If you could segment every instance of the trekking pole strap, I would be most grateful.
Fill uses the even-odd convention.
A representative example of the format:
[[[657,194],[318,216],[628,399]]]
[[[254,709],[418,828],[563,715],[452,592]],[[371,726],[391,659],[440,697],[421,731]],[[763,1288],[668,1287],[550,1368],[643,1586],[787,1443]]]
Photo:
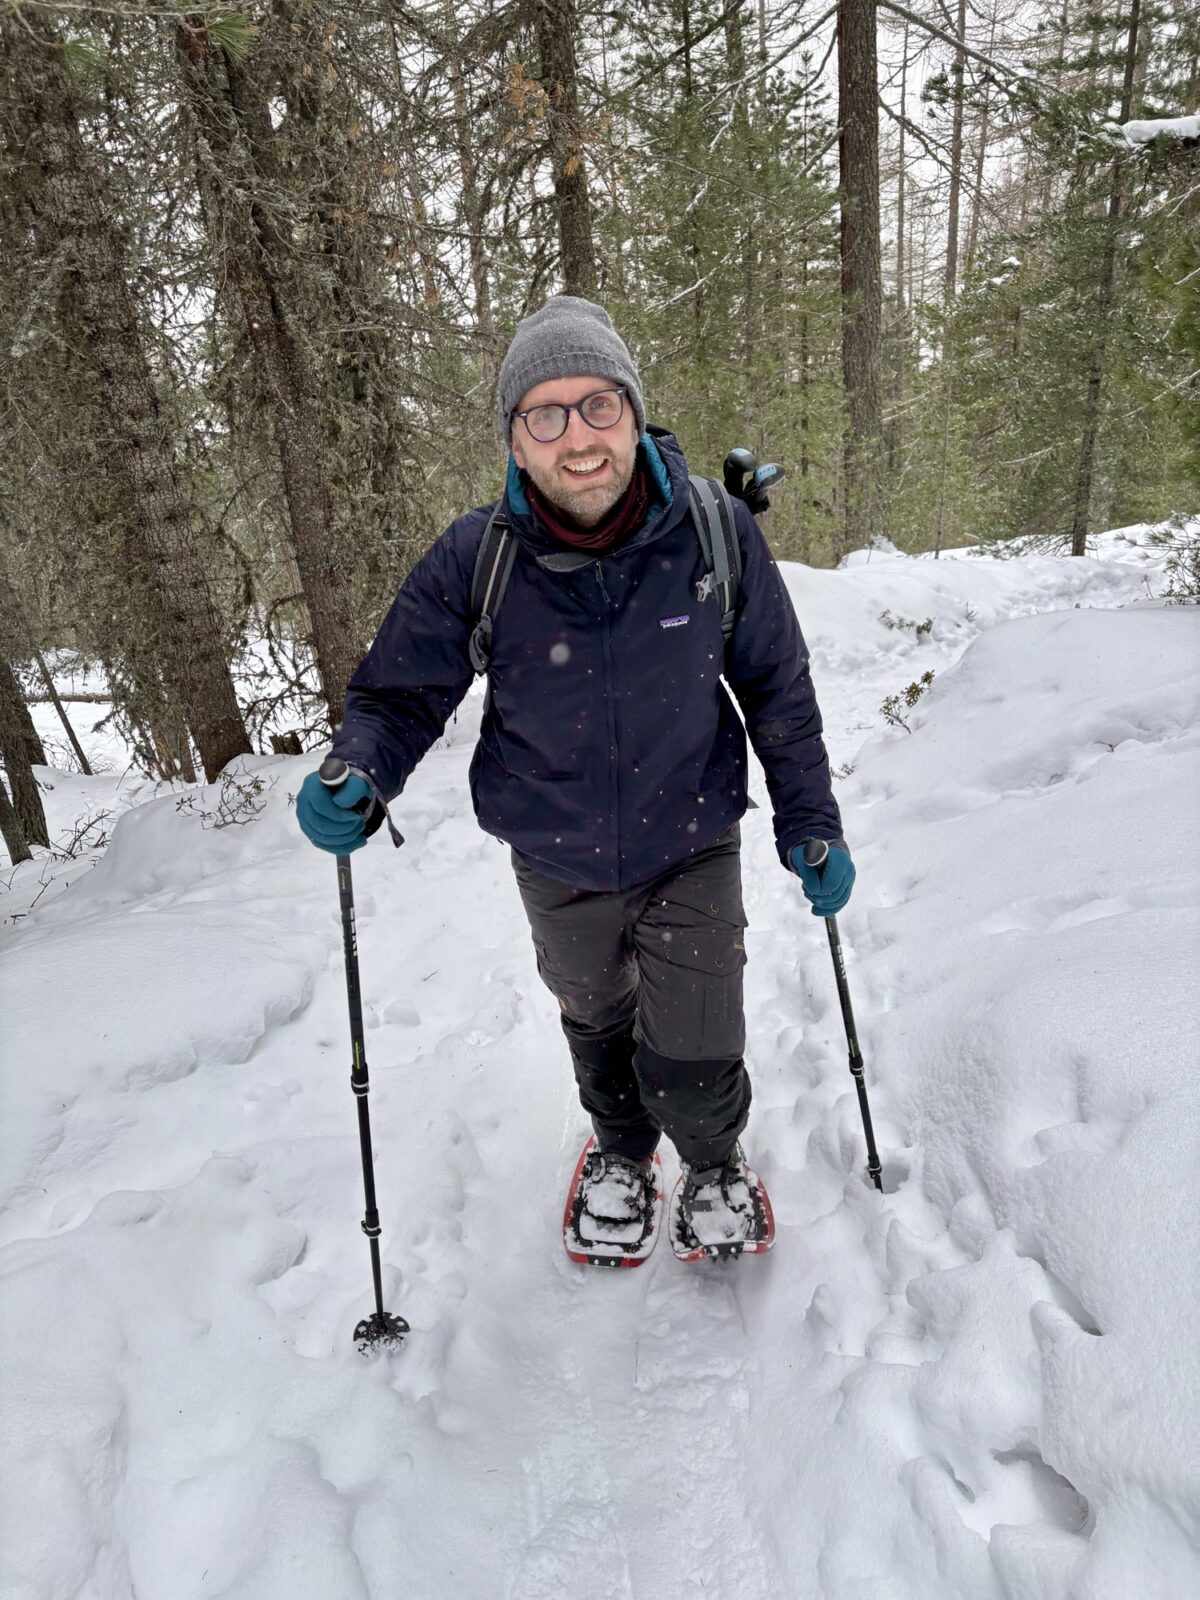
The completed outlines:
[[[392,820],[387,801],[369,773],[350,765],[339,757],[330,755],[322,762],[317,774],[324,786],[331,789],[340,787],[352,774],[360,777],[368,785],[374,805],[379,807],[393,843],[399,849],[405,841]],[[372,810],[368,807],[365,816],[369,819]],[[339,863],[349,857],[338,856]],[[355,810],[362,811],[361,803]]]

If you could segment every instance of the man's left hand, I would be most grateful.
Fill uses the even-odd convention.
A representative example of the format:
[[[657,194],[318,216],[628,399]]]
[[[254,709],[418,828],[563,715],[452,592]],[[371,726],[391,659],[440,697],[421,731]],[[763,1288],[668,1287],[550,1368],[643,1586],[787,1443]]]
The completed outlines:
[[[804,859],[804,843],[794,846],[789,853],[789,863],[800,879],[803,890],[812,905],[813,915],[827,918],[842,910],[848,901],[856,876],[855,868],[846,845],[840,841],[828,841],[828,853],[820,867],[810,866]]]

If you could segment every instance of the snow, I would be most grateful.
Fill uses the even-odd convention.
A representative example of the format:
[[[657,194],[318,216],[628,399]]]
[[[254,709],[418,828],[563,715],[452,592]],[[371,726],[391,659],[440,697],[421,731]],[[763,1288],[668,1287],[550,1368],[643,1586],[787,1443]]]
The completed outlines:
[[[1104,124],[1103,132],[1111,142],[1124,143],[1131,147],[1143,146],[1162,136],[1188,141],[1200,140],[1200,115],[1187,115],[1170,118],[1131,120],[1124,123],[1109,122]]]
[[[773,1253],[731,1265],[681,1266],[663,1243],[637,1271],[607,1274],[569,1263],[559,1243],[562,1196],[584,1135],[552,999],[540,984],[506,852],[475,829],[465,779],[481,700],[474,694],[394,808],[407,847],[377,837],[354,861],[387,1304],[414,1330],[392,1359],[363,1363],[349,1336],[371,1304],[333,864],[299,836],[289,802],[313,759],[247,759],[233,776],[262,808],[240,826],[214,827],[220,786],[176,793],[112,771],[91,780],[44,770],[52,834],[69,835],[80,814],[113,813],[66,864],[44,853],[0,879],[0,1059],[7,1119],[0,1157],[0,1391],[8,1458],[0,1486],[0,1591],[7,1600],[494,1600],[1126,1600],[1176,1600],[1200,1587],[1195,1360],[1200,910],[1200,611],[1161,603],[1164,551],[1151,528],[1105,534],[1086,559],[951,552],[936,562],[873,549],[835,573],[784,567],[806,631],[859,879],[841,925],[887,1192],[872,1191],[825,935],[774,855],[764,784],[744,825],[752,1114],[745,1150],[772,1194],[778,1231]],[[901,727],[884,722],[880,704],[933,671]]]

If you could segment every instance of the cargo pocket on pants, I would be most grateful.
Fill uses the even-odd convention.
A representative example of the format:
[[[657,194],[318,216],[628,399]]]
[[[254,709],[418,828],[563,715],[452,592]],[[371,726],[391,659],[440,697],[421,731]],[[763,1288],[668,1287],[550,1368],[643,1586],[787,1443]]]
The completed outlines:
[[[635,932],[640,974],[639,997],[639,1034],[661,1055],[677,1059],[724,1060],[742,1057],[745,1046],[743,971],[745,964],[744,925],[705,915],[702,920],[694,907],[651,902]]]

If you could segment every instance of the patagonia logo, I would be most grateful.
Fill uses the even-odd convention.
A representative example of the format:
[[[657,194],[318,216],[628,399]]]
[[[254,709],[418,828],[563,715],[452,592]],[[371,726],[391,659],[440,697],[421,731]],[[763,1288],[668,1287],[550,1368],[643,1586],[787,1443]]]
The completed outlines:
[[[660,619],[660,627],[666,629],[679,627],[687,624],[690,619],[690,614],[687,614],[678,616]]]

